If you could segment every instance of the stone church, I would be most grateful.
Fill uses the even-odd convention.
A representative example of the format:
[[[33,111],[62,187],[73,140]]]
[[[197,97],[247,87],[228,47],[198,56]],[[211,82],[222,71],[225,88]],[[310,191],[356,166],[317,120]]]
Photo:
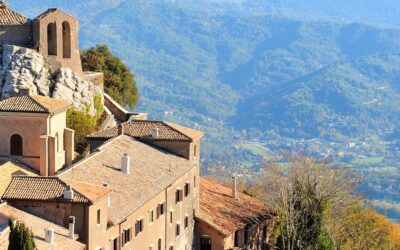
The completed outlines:
[[[37,49],[47,60],[53,72],[61,68],[69,68],[82,75],[82,69],[78,45],[78,19],[56,8],[49,9],[32,20],[10,9],[5,1],[0,1],[0,16],[2,17],[0,21],[0,44],[18,45],[19,46]]]

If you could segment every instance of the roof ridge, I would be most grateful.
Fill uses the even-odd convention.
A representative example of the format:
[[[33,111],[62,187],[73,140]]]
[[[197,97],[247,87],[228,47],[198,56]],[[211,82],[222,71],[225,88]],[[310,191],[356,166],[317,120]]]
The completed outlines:
[[[74,191],[75,192],[81,195],[85,198],[91,203],[93,203],[91,199],[85,195],[83,194],[72,186],[73,185],[70,185],[64,181],[59,177],[57,175],[57,178],[60,182],[66,186],[70,186]]]

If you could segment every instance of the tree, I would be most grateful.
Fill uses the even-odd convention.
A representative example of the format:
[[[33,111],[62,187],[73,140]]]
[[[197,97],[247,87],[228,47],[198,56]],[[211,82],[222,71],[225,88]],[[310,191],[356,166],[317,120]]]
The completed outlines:
[[[105,81],[105,92],[120,104],[125,107],[132,109],[135,107],[138,101],[139,95],[134,76],[129,69],[118,57],[112,54],[106,45],[97,45],[97,46],[89,49],[81,53],[82,62],[82,66],[85,71],[95,71],[104,73]]]
[[[361,198],[355,195],[354,188],[358,181],[349,170],[343,167],[334,167],[327,163],[316,162],[308,157],[290,156],[286,165],[268,164],[263,169],[262,174],[257,176],[254,181],[258,195],[279,212],[279,220],[275,235],[275,243],[278,248],[291,250],[306,249],[400,249],[399,228],[394,224],[389,222],[385,217],[378,214],[371,209],[364,207]]]
[[[35,250],[37,249],[35,243],[32,231],[22,222],[10,219],[9,222],[10,231],[9,238],[9,243],[8,250]]]

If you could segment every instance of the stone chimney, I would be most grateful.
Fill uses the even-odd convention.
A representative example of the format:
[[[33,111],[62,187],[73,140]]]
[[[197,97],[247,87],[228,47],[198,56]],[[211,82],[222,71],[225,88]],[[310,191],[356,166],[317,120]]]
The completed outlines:
[[[44,229],[45,237],[45,241],[50,244],[53,244],[54,240],[54,229],[52,228],[46,228]]]
[[[69,237],[70,239],[74,239],[75,233],[75,217],[73,216],[69,216]]]
[[[153,139],[157,139],[159,136],[159,128],[152,128],[151,133]]]
[[[238,177],[234,176],[232,178],[232,198],[237,199],[237,178]]]
[[[121,171],[124,173],[129,174],[130,172],[130,158],[127,153],[124,153],[122,157],[121,167]]]
[[[71,186],[69,185],[67,185],[65,190],[64,191],[64,196],[63,194],[64,199],[73,200],[74,198],[74,192]]]
[[[19,95],[22,96],[26,96],[31,94],[31,90],[28,88],[23,88],[19,89]],[[1,9],[1,4],[0,7]]]

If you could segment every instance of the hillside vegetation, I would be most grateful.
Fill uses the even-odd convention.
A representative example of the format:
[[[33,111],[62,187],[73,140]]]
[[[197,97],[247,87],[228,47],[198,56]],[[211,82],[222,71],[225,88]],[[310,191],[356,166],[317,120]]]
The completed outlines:
[[[299,151],[321,158],[329,158],[340,164],[345,164],[362,172],[366,179],[361,188],[373,198],[376,206],[384,206],[375,200],[386,199],[391,202],[391,211],[398,211],[400,173],[399,169],[400,145],[398,126],[400,118],[399,107],[400,93],[399,84],[400,54],[399,5],[393,0],[355,0],[321,1],[313,0],[297,1],[293,0],[271,1],[189,1],[185,0],[169,1],[144,0],[84,1],[14,1],[9,4],[32,16],[51,6],[57,6],[80,16],[80,45],[84,50],[96,44],[105,44],[133,71],[141,94],[141,99],[136,109],[147,112],[154,118],[171,120],[206,131],[203,150],[204,166],[217,161],[229,166],[233,163],[258,168],[253,164],[264,160],[265,153],[251,150],[245,145],[254,145],[278,155],[280,150]],[[394,218],[400,219],[399,213],[391,212]]]

